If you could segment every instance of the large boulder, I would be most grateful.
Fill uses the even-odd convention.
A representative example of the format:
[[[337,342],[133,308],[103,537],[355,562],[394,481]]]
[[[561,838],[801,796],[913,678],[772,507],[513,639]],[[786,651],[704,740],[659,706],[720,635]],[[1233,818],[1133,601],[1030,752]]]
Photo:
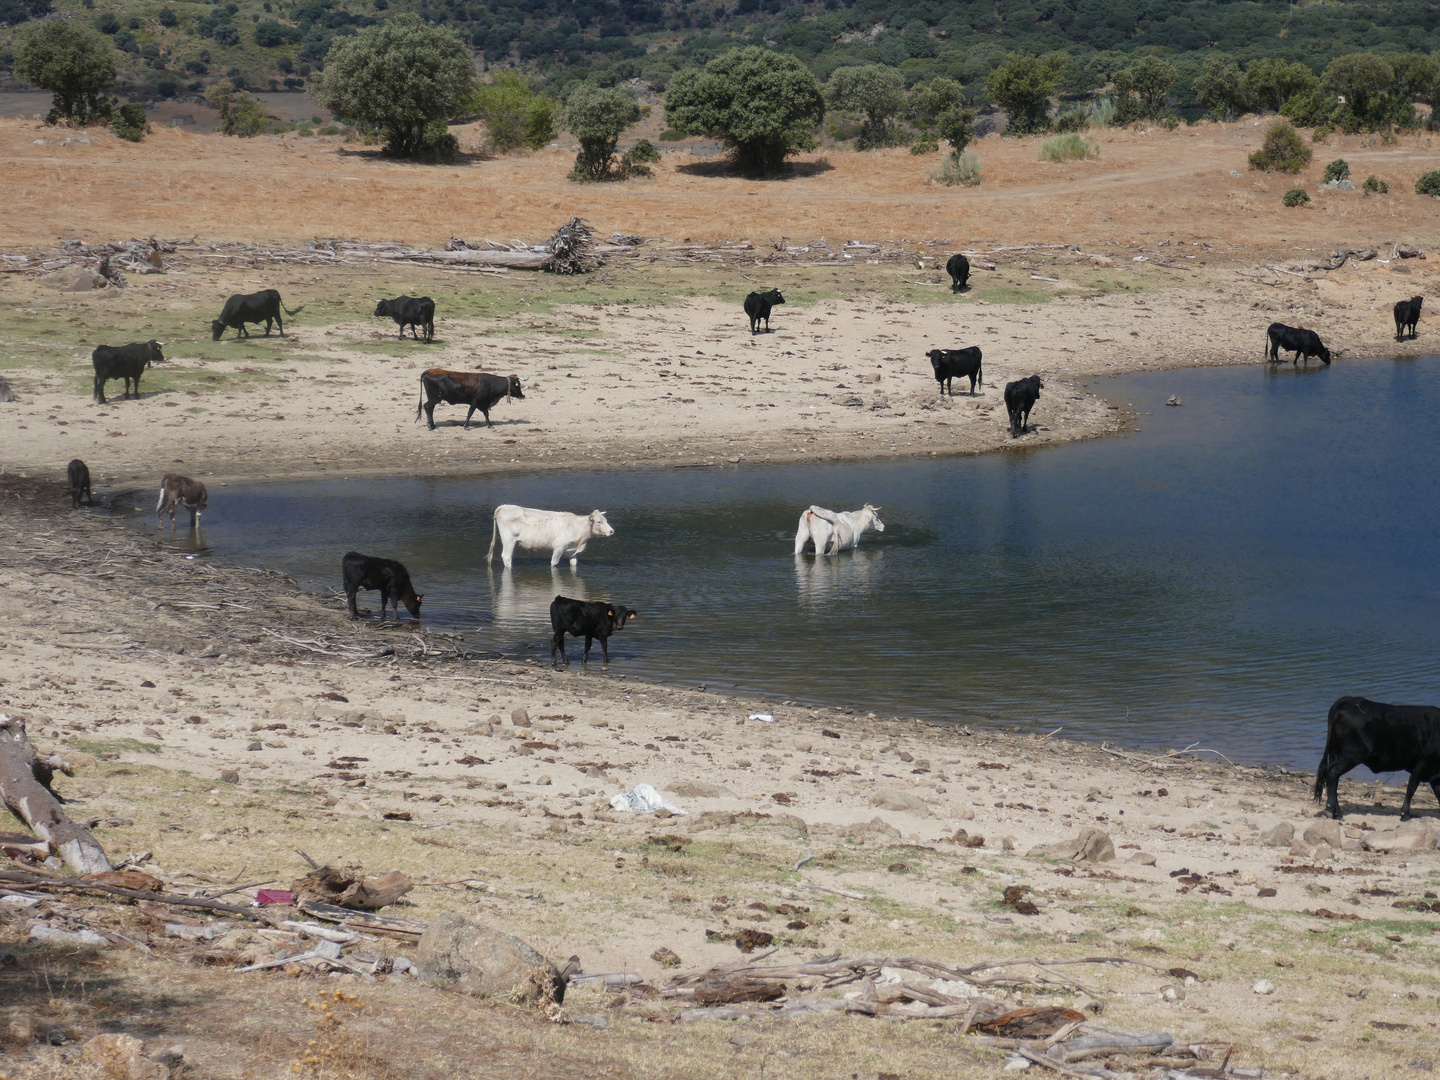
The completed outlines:
[[[1102,830],[1086,826],[1074,838],[1032,848],[1028,854],[1032,856],[1064,859],[1071,861],[1106,862],[1115,860],[1116,854],[1112,839]]]
[[[1402,822],[1393,830],[1365,833],[1364,844],[1368,850],[1376,852],[1416,852],[1433,850],[1440,845],[1440,820],[1433,818],[1413,818],[1409,821]]]
[[[82,1054],[84,1061],[97,1067],[101,1074],[111,1080],[169,1080],[183,1071],[183,1055],[174,1050],[161,1051],[153,1057],[146,1056],[144,1044],[140,1039],[125,1034],[105,1033],[92,1038],[83,1045]]]
[[[870,799],[870,806],[905,813],[920,817],[931,817],[930,807],[918,796],[906,791],[890,788],[882,788],[875,792]]]
[[[517,938],[478,924],[457,913],[446,913],[431,922],[420,939],[417,958],[420,979],[428,985],[477,997],[497,997],[519,1004],[545,1004],[563,1002],[566,981],[557,968],[534,949]]]

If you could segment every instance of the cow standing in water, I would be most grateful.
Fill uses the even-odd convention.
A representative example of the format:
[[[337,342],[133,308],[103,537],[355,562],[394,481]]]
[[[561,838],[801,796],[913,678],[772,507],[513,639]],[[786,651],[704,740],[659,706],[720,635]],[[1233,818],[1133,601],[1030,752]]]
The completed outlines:
[[[573,568],[591,538],[614,536],[614,530],[601,509],[584,516],[566,512],[531,509],[512,504],[502,504],[494,510],[491,543],[486,556],[487,566],[492,562],[497,538],[500,542],[502,562],[508,570],[513,564],[513,553],[516,546],[534,550],[551,550],[551,567],[558,566],[562,558],[568,559]]]
[[[564,639],[566,633],[586,639],[581,663],[588,663],[588,655],[595,638],[601,643],[604,663],[608,664],[608,637],[624,628],[638,613],[632,609],[619,605],[577,600],[557,595],[551,605],[550,612],[552,628],[551,652],[552,665],[556,665],[557,654],[564,666],[568,666],[568,657],[565,650]]]
[[[207,489],[203,483],[178,474],[167,474],[163,477],[157,505],[157,518],[162,519],[167,509],[173,529],[177,506],[182,505],[191,511],[190,529],[198,530],[201,512],[206,508],[208,496]]]
[[[399,561],[363,555],[352,550],[342,557],[342,575],[349,616],[353,619],[359,618],[356,597],[359,590],[378,590],[381,595],[380,618],[385,619],[387,605],[393,605],[397,621],[399,605],[403,602],[411,616],[418,619],[423,595],[415,593],[407,570]]]
[[[879,509],[867,503],[860,510],[849,512],[836,512],[814,505],[801,513],[793,552],[798,555],[811,550],[817,555],[832,554],[856,549],[863,533],[872,528],[877,532],[883,532],[885,527],[878,514]]]

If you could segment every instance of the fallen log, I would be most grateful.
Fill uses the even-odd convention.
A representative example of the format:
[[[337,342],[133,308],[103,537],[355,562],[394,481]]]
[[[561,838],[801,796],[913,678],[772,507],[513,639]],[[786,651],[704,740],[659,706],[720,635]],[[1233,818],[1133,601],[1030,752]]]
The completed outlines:
[[[249,908],[201,898],[185,897],[161,892],[131,889],[92,881],[50,878],[18,871],[0,871],[0,882],[19,884],[30,890],[60,889],[65,891],[102,894],[175,906],[222,912],[269,922],[264,916]]]
[[[524,252],[464,250],[460,251],[427,251],[414,254],[376,256],[383,261],[432,262],[447,264],[493,266],[517,269],[542,270],[554,256],[550,253],[529,251]]]
[[[9,809],[56,852],[73,871],[81,875],[110,871],[112,867],[102,847],[90,832],[69,818],[52,792],[50,783],[57,768],[68,773],[68,766],[57,759],[40,759],[28,738],[23,721],[0,713],[0,796]]]

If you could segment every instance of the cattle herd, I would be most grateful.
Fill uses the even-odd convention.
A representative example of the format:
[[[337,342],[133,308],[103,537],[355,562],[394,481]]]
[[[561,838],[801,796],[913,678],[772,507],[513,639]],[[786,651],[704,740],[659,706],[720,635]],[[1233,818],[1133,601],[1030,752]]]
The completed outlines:
[[[1410,775],[1401,812],[1402,819],[1410,818],[1412,798],[1420,783],[1428,783],[1440,801],[1440,707],[1391,705],[1348,696],[1338,699],[1329,711],[1325,748],[1316,775],[1314,794],[1326,815],[1339,819],[1338,780],[1361,764],[1376,772],[1407,771]],[[515,547],[549,552],[552,568],[567,558],[573,567],[591,539],[615,535],[603,510],[583,515],[504,504],[495,508],[488,565],[499,539],[504,567],[512,567]],[[432,431],[436,404],[469,406],[464,429],[478,409],[491,427],[490,409],[503,399],[524,399],[519,377],[433,368],[423,372],[416,422],[423,410]],[[621,605],[556,596],[550,607],[552,663],[568,664],[564,635],[584,639],[583,664],[597,639],[608,664],[608,639],[636,617],[637,611]],[[342,558],[342,576],[349,617],[359,618],[355,595],[362,589],[380,592],[380,617],[404,604],[410,616],[418,619],[422,600],[401,562],[350,551]],[[858,511],[839,513],[813,505],[801,513],[794,546],[795,555],[830,555],[855,549],[866,530],[885,531],[877,508],[867,503]],[[164,359],[161,341],[99,346],[92,352],[94,400],[105,405],[104,386],[110,380],[123,380],[123,397],[139,396],[141,373]],[[245,325],[264,323],[267,337],[274,325],[284,337],[283,315],[295,316],[304,308],[285,308],[277,289],[230,296],[211,326],[213,341],[233,327],[237,338],[250,336]],[[930,350],[927,355],[942,396],[953,395],[953,379],[969,379],[971,397],[983,383],[982,350],[974,347]],[[1292,352],[1292,365],[1314,357],[1329,366],[1333,355],[1314,331],[1276,323],[1267,327],[1265,355],[1268,363],[1280,363],[1282,350]],[[393,319],[403,340],[407,325],[415,341],[434,340],[435,303],[431,298],[402,296],[378,302],[373,316]],[[155,510],[161,522],[168,511],[173,529],[176,508],[188,508],[195,531],[207,503],[206,485],[183,475],[165,474]],[[1039,374],[1006,383],[1004,395],[1011,437],[1023,436],[1044,384]],[[778,289],[749,293],[742,304],[752,333],[769,332],[772,311],[786,300]],[[1393,305],[1396,339],[1415,338],[1424,297],[1416,296]],[[75,458],[66,469],[73,508],[93,504],[90,474],[85,462]],[[958,252],[946,262],[953,293],[968,289],[970,262]]]

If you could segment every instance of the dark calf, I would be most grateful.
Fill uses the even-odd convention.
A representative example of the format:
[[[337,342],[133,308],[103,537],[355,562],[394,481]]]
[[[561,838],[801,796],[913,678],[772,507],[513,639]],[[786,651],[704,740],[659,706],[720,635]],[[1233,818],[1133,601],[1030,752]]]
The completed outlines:
[[[1008,383],[1004,394],[1009,420],[1011,437],[1017,437],[1026,431],[1030,412],[1040,395],[1040,391],[1044,385],[1039,375],[1033,375],[1029,377]]]
[[[82,460],[77,458],[71,461],[67,467],[67,474],[72,500],[72,508],[78,508],[83,494],[86,505],[93,505],[93,497],[91,493],[91,481],[88,467]]]
[[[752,292],[745,297],[744,309],[750,321],[751,334],[757,333],[760,320],[764,319],[766,332],[770,332],[770,317],[773,306],[786,303],[785,299],[778,289],[772,289],[764,293]]]
[[[947,262],[946,270],[952,281],[952,292],[958,292],[964,290],[968,287],[968,278],[970,274],[970,264],[964,255],[958,253],[951,256]]]
[[[363,555],[352,550],[342,557],[342,574],[349,615],[352,619],[359,618],[356,603],[356,594],[360,589],[377,590],[381,593],[380,618],[385,619],[387,605],[393,606],[397,621],[399,605],[402,601],[413,618],[418,618],[423,595],[414,592],[408,572],[399,561]]]
[[[143,343],[134,343],[117,347],[102,345],[96,347],[91,354],[94,371],[93,397],[100,404],[107,404],[104,392],[105,383],[112,380],[124,380],[124,397],[129,398],[132,381],[136,398],[140,398],[139,387],[141,375],[147,366],[164,360],[161,350],[161,343],[151,340]]]
[[[206,508],[208,495],[205,485],[201,482],[176,474],[167,474],[163,477],[157,505],[157,518],[162,519],[167,509],[173,527],[177,506],[182,505],[191,511],[190,528],[198,529],[200,514]]]
[[[380,300],[374,313],[375,317],[391,317],[399,327],[399,337],[403,339],[404,328],[408,325],[412,331],[412,338],[419,339],[415,329],[418,325],[424,333],[423,340],[427,343],[433,341],[435,304],[430,297],[413,298],[403,295],[393,300]]]
[[[594,639],[600,640],[604,662],[608,664],[608,637],[620,631],[628,621],[636,617],[637,612],[619,605],[577,600],[556,595],[550,609],[552,629],[551,653],[553,665],[558,654],[564,665],[568,666],[568,657],[565,652],[564,637],[566,633],[586,639],[582,663],[588,663],[588,655]]]
[[[1314,331],[1306,329],[1291,327],[1277,322],[1270,324],[1267,330],[1269,362],[1280,362],[1279,353],[1282,349],[1296,353],[1291,364],[1297,363],[1303,354],[1307,366],[1310,357],[1315,356],[1328,366],[1331,362],[1331,353]]]
[[[1420,783],[1428,783],[1440,802],[1440,707],[1392,705],[1349,696],[1339,698],[1330,708],[1327,721],[1327,740],[1316,774],[1314,797],[1318,803],[1326,792],[1324,814],[1339,820],[1338,781],[1342,775],[1362,764],[1374,772],[1408,771],[1410,775],[1401,811],[1402,821],[1411,818],[1411,801]]]
[[[1397,302],[1393,309],[1397,340],[1403,340],[1407,335],[1412,339],[1417,336],[1417,325],[1423,303],[1423,296],[1415,296],[1410,299]]]
[[[961,350],[931,350],[926,354],[932,365],[942,396],[949,392],[953,397],[953,377],[970,378],[970,394],[974,396],[977,384],[981,381],[982,371],[982,354],[979,347],[969,347]]]

